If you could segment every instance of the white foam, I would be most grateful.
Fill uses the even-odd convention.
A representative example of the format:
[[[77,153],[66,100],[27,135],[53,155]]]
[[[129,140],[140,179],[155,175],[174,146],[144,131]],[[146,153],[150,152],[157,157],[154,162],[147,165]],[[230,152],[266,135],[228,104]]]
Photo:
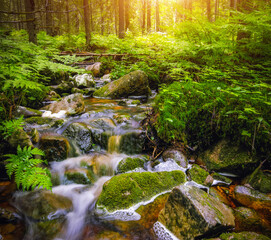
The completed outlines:
[[[61,110],[57,113],[53,113],[50,111],[45,111],[42,115],[42,117],[59,118],[66,118],[66,112],[65,110]]]
[[[157,172],[170,171],[179,170],[185,172],[186,170],[186,169],[180,166],[173,160],[169,160],[165,162],[163,162],[154,167],[154,171]]]
[[[163,224],[158,221],[155,224],[154,222],[153,229],[158,239],[159,240],[178,240],[178,238],[166,228]]]

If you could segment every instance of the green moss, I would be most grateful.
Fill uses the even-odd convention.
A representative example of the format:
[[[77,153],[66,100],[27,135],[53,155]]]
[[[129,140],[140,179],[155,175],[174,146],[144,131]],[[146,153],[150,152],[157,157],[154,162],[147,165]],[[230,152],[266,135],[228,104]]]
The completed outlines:
[[[248,154],[248,150],[242,147],[237,144],[232,143],[227,140],[223,140],[218,143],[214,145],[208,150],[203,153],[200,157],[206,165],[208,170],[221,171],[227,171],[234,172],[240,174],[244,174],[244,169],[247,172],[251,172],[251,170],[255,165],[257,163],[257,159],[252,157]]]
[[[68,180],[75,182],[73,183],[82,184],[91,184],[91,182],[85,174],[78,172],[69,172],[64,175],[66,176]]]
[[[195,164],[194,164],[192,168],[189,171],[190,177],[191,175],[191,180],[192,180],[200,184],[204,184],[204,183],[206,179],[209,174],[208,172],[203,169],[199,166]]]
[[[138,168],[142,168],[144,167],[145,159],[137,158],[133,158],[129,157],[122,160],[121,161],[118,166],[117,173],[124,173],[132,170]]]
[[[261,170],[259,165],[259,167],[247,178],[246,182],[251,185],[254,189],[258,190],[261,192],[266,193],[270,193],[271,191],[271,177],[270,173],[266,173]]]
[[[97,208],[104,208],[109,211],[113,211],[119,209],[125,209],[130,207],[138,202],[150,199],[153,196],[159,193],[169,189],[182,183],[185,181],[185,174],[181,171],[173,171],[171,172],[161,172],[153,173],[149,172],[135,173],[128,173],[115,176],[108,181],[104,185],[103,190],[97,202]]]
[[[61,126],[64,122],[64,120],[63,119],[59,119],[57,120],[52,118],[44,117],[32,117],[25,119],[25,122],[29,124],[45,125],[49,125],[51,127],[56,127]]]

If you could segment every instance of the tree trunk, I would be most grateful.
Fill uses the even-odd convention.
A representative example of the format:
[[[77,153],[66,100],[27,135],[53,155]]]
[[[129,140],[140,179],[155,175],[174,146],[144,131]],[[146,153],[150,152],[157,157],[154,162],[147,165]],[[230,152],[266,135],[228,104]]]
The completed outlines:
[[[125,0],[125,31],[127,31],[129,27],[130,23],[129,9],[130,7],[129,0]]]
[[[151,31],[151,0],[147,0],[147,32],[150,33]]]
[[[156,0],[156,32],[159,32],[160,30],[160,19],[159,4],[159,0]]]
[[[118,13],[117,8],[118,4],[118,0],[114,0],[114,1],[113,5],[114,3],[113,9],[114,7],[114,21],[115,33],[118,37]]]
[[[124,38],[125,34],[124,27],[124,0],[119,0],[119,38]]]
[[[66,14],[67,28],[67,33],[70,34],[70,22],[69,7],[69,0],[66,0]]]
[[[219,14],[219,0],[215,0],[215,22],[218,18]]]
[[[34,0],[24,0],[25,6],[25,12],[27,12],[26,17],[27,21],[28,19],[27,25],[27,29],[29,36],[29,41],[35,44],[37,44],[37,35],[36,31],[35,14],[34,15],[35,8],[35,4]]]
[[[88,0],[83,0],[84,16],[85,29],[86,39],[86,47],[89,48],[90,46],[91,37],[90,28],[90,20],[89,7]]]
[[[146,33],[145,32],[146,18],[146,0],[142,0],[142,6],[143,4],[142,9],[142,34]]]
[[[53,30],[52,15],[51,10],[52,12],[52,1],[50,0],[46,0],[45,10],[46,12],[46,30],[47,34],[52,36],[53,34]]]
[[[209,22],[213,21],[212,20],[211,11],[211,0],[207,0],[207,17]]]

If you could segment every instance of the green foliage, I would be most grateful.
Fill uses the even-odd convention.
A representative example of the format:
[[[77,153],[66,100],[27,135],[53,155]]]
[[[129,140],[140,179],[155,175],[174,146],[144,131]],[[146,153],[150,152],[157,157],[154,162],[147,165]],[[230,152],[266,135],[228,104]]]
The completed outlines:
[[[22,115],[19,119],[15,119],[2,122],[0,126],[0,131],[2,136],[6,139],[12,135],[12,134],[20,129],[23,129],[23,117]]]
[[[155,110],[157,114],[156,128],[159,136],[168,142],[178,140],[191,146],[198,146],[202,148],[209,145],[218,137],[223,137],[227,136],[247,145],[253,150],[263,153],[267,153],[271,146],[271,135],[270,108],[271,102],[270,89],[270,85],[262,83],[253,84],[240,82],[234,86],[213,80],[200,83],[192,81],[184,82],[176,82],[167,87],[163,88],[156,99],[156,106]]]
[[[17,150],[17,155],[13,154],[4,155],[9,158],[5,161],[7,162],[6,167],[8,176],[10,177],[14,174],[16,184],[17,184],[18,189],[21,185],[23,190],[29,190],[31,187],[32,191],[35,187],[41,188],[40,187],[48,189],[52,189],[52,185],[50,177],[50,172],[48,169],[38,166],[43,163],[48,163],[44,160],[33,158],[33,154],[34,155],[44,156],[44,152],[38,148],[31,149],[31,147],[24,147],[22,150],[19,144]]]
[[[1,119],[10,119],[12,112],[17,105],[24,105],[34,108],[40,107],[40,103],[44,98],[49,89],[45,86],[51,81],[52,76],[61,75],[62,72],[73,73],[79,73],[83,71],[70,66],[64,65],[61,63],[70,64],[81,60],[83,59],[69,56],[62,57],[58,56],[59,50],[55,49],[53,45],[48,44],[46,47],[46,40],[41,41],[43,45],[38,46],[28,42],[26,38],[26,31],[13,31],[8,35],[4,32],[0,32],[0,89],[1,93],[0,98],[0,111]],[[39,35],[45,38],[44,33]]]

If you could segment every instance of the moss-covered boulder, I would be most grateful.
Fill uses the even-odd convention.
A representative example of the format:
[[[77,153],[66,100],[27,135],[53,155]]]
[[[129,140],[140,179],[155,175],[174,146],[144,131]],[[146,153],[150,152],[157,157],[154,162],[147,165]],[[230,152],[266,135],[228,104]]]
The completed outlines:
[[[26,126],[27,125],[32,125],[33,127],[33,128],[38,126],[39,129],[41,127],[39,126],[44,126],[48,128],[54,127],[58,127],[62,125],[64,122],[64,120],[62,119],[58,119],[46,117],[40,117],[36,116],[38,117],[32,117],[25,119]]]
[[[18,144],[19,145],[23,148],[26,146],[28,147],[29,146],[33,147],[33,145],[31,141],[30,136],[22,129],[18,129],[17,131],[13,132],[11,136],[9,136],[7,140],[9,144],[13,149],[17,149]]]
[[[270,195],[265,194],[253,189],[243,186],[236,186],[234,190],[234,196],[236,200],[244,206],[254,209],[263,213],[268,217],[271,219],[271,199]]]
[[[18,106],[13,113],[13,116],[16,117],[20,117],[22,114],[24,117],[25,118],[35,116],[41,116],[42,114],[42,112],[38,110],[29,108],[28,107]]]
[[[56,213],[60,209],[67,212],[72,210],[72,202],[67,198],[53,193],[49,191],[40,190],[36,191],[25,193],[21,196],[16,197],[16,205],[19,210],[26,216],[36,220],[49,220],[52,215],[52,214]]]
[[[219,240],[269,240],[271,239],[266,236],[261,234],[258,234],[254,232],[242,232],[238,233],[224,233],[219,236],[220,237],[215,239]]]
[[[47,160],[50,161],[61,161],[67,158],[69,154],[70,149],[70,145],[68,141],[65,137],[58,135],[43,135],[40,140],[39,145],[40,143],[40,150],[41,148],[44,152]]]
[[[62,99],[61,101],[52,103],[42,108],[45,110],[51,111],[53,113],[57,113],[62,110],[67,111],[65,112],[69,115],[74,115],[78,114],[83,113],[85,109],[84,104],[84,99],[82,94],[78,93],[74,94],[72,94],[63,98]]]
[[[127,132],[121,136],[120,142],[119,149],[121,153],[134,154],[138,154],[142,153],[144,145],[145,140],[145,136],[146,136],[143,131],[139,130],[135,130],[137,131]]]
[[[72,123],[67,127],[63,133],[63,135],[67,137],[77,144],[76,145],[80,148],[80,150],[84,153],[89,152],[92,148],[93,143],[94,143],[92,138],[91,131],[90,127],[84,123],[77,122],[73,122],[75,123]]]
[[[186,168],[187,168],[188,163],[187,159],[183,153],[179,150],[175,149],[167,149],[167,150],[163,152],[162,156],[164,161],[169,161],[167,160],[171,159],[175,161],[180,164],[181,167]]]
[[[209,173],[198,165],[196,164],[194,164],[190,170],[189,168],[189,175],[191,179],[197,183],[205,185],[211,185],[212,183],[213,182],[209,180],[208,176],[210,176]]]
[[[258,167],[254,172],[245,179],[245,183],[250,184],[254,189],[258,190],[263,193],[271,193],[271,175],[269,172],[265,172],[260,169],[260,167]]]
[[[135,204],[149,199],[157,194],[170,189],[184,182],[185,180],[185,174],[181,171],[173,171],[171,172],[161,172],[153,173],[149,172],[135,173],[126,173],[112,177],[109,181],[104,184],[102,193],[98,199],[96,205],[96,209],[97,213],[101,214],[106,210],[110,212],[119,209],[127,209]]]
[[[20,211],[28,220],[31,226],[31,230],[30,239],[37,240],[44,240],[55,239],[56,235],[60,232],[65,223],[65,218],[66,214],[72,210],[72,202],[67,198],[53,193],[48,191],[44,191],[38,190],[39,191],[30,192],[16,198],[16,206]]]
[[[144,168],[144,165],[147,160],[148,162],[148,156],[144,157],[128,157],[121,160],[117,167],[117,171],[116,171],[118,174],[127,172],[133,170],[137,168]]]
[[[207,233],[218,232],[222,232],[227,229],[234,227],[234,217],[231,209],[201,189],[191,186],[181,186],[174,188],[168,199],[164,209],[160,213],[158,220],[160,222],[170,230],[174,235],[180,239],[194,239]]]
[[[81,169],[79,170],[70,170],[66,171],[64,175],[67,179],[68,180],[78,184],[89,184],[93,183],[93,175],[90,174],[89,170],[85,169]]]
[[[249,151],[246,149],[239,146],[235,143],[231,142],[227,140],[222,140],[216,144],[211,148],[200,155],[200,159],[204,162],[207,167],[209,171],[226,171],[232,173],[236,173],[242,175],[246,174],[247,172],[251,172],[258,160],[249,155]]]
[[[237,231],[251,231],[260,232],[265,234],[271,236],[271,227],[269,223],[259,214],[255,211],[255,210],[243,207],[238,207],[234,209],[235,223],[236,224],[235,229]]]
[[[114,99],[131,96],[134,95],[134,96],[147,95],[147,97],[150,93],[150,89],[148,83],[148,77],[143,71],[137,70],[126,75],[117,80],[114,81],[107,84],[101,88],[94,92],[94,96],[99,97],[109,97]]]

